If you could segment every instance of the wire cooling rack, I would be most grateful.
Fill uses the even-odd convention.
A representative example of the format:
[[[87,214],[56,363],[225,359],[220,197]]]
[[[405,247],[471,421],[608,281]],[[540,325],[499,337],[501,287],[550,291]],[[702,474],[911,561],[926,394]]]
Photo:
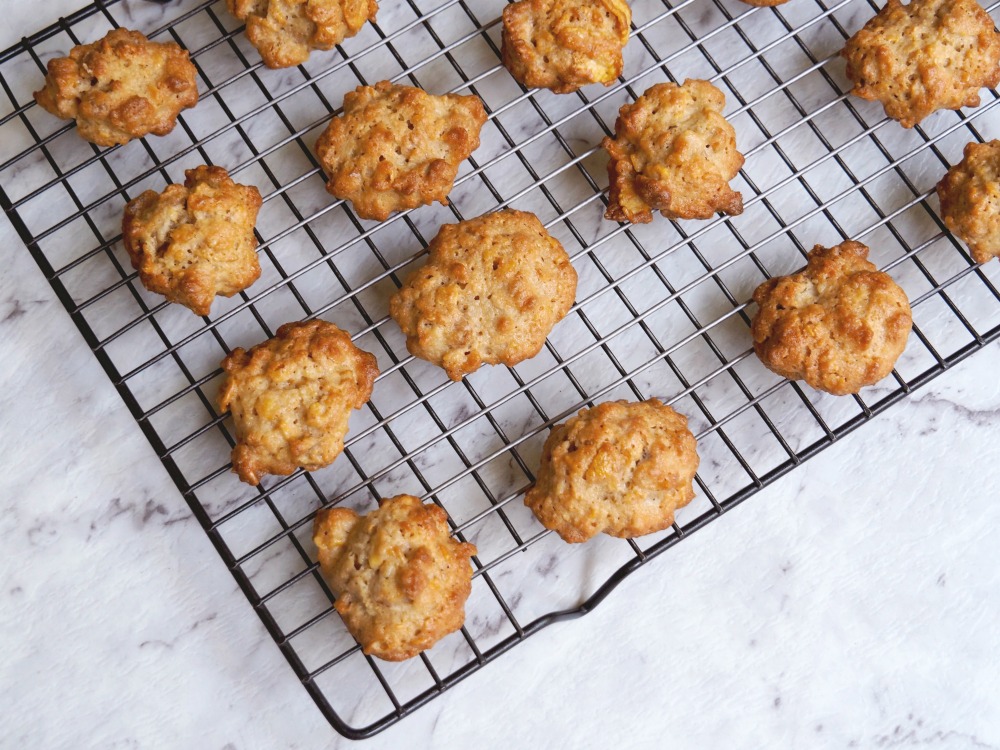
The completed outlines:
[[[1000,137],[997,92],[989,91],[979,109],[937,114],[909,132],[885,120],[878,105],[851,98],[836,52],[878,7],[866,0],[794,0],[775,9],[753,9],[735,0],[636,0],[624,74],[615,85],[563,96],[521,89],[498,63],[500,0],[405,0],[383,3],[379,18],[332,53],[315,53],[303,67],[267,71],[221,1],[159,4],[100,0],[0,54],[0,196],[4,209],[248,599],[312,698],[338,731],[354,738],[377,733],[549,623],[588,612],[626,575],[999,335],[998,263],[978,268],[940,223],[932,187],[969,141]],[[402,335],[386,315],[388,299],[441,224],[479,215],[502,205],[534,211],[569,251],[580,278],[577,303],[537,357],[514,368],[485,367],[458,384],[406,353]],[[365,657],[343,627],[313,560],[311,520],[320,504],[341,503],[364,510],[399,492],[423,495],[447,509],[456,536],[479,546],[465,627],[419,657],[397,665]],[[702,459],[696,497],[666,532],[628,541],[604,538],[571,547],[543,530],[521,503],[549,428],[586,404],[655,395],[689,416]],[[242,485],[229,470],[232,427],[215,406],[222,358],[232,347],[258,344],[283,322],[316,316],[335,321],[378,357],[382,372],[369,405],[354,415],[345,454],[327,469],[267,480],[259,489]],[[914,335],[891,377],[855,397],[835,398],[780,380],[751,356],[745,300],[763,279],[799,268],[809,246],[862,239],[914,303]],[[347,90],[383,79],[481,96],[489,113],[480,147],[462,167],[448,207],[425,207],[376,223],[362,221],[327,193],[311,146]],[[596,144],[612,129],[618,107],[658,81],[709,78],[724,91],[746,164],[733,186],[744,193],[746,210],[740,217],[628,227],[604,221],[606,165]],[[146,189],[183,181],[183,170],[205,162],[226,166],[238,181],[258,185],[265,198],[258,225],[263,277],[244,294],[216,302],[211,317],[200,318],[143,290],[119,241],[123,204]],[[31,103],[48,59],[121,24],[189,48],[200,75],[201,101],[169,135],[101,151]]]

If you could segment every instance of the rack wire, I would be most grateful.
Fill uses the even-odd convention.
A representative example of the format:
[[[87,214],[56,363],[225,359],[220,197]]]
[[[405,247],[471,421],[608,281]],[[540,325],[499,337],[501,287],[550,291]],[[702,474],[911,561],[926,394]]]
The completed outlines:
[[[389,726],[540,629],[591,610],[627,575],[1000,335],[997,263],[978,268],[939,220],[933,186],[968,141],[1000,137],[997,91],[989,91],[978,109],[937,114],[909,132],[886,120],[878,105],[851,98],[836,52],[878,7],[867,0],[797,0],[772,9],[753,9],[735,0],[636,0],[624,74],[615,84],[563,96],[520,88],[499,65],[499,0],[410,0],[382,6],[378,19],[333,51],[281,72],[265,69],[220,0],[158,3],[99,0],[0,53],[0,203],[188,504],[307,691],[334,727],[347,737],[367,737]],[[402,335],[387,318],[387,300],[441,225],[505,206],[534,211],[570,253],[580,278],[577,302],[538,356],[513,368],[484,368],[459,383],[406,353]],[[319,506],[340,503],[363,510],[397,492],[417,493],[447,509],[454,535],[479,547],[465,627],[416,659],[392,665],[363,655],[340,621],[313,558],[310,523]],[[633,540],[602,538],[571,547],[543,529],[521,503],[549,428],[584,406],[608,399],[661,397],[689,416],[702,459],[697,496],[668,531]],[[381,371],[371,402],[353,417],[344,454],[331,467],[246,487],[229,472],[232,426],[216,407],[220,359],[233,348],[261,342],[283,322],[320,316],[356,333],[356,343],[377,355]],[[751,356],[746,301],[760,281],[801,267],[807,247],[859,238],[872,247],[872,260],[895,276],[914,304],[914,335],[891,377],[855,397],[834,398],[777,378]],[[423,207],[377,223],[358,220],[344,202],[330,200],[311,147],[346,91],[384,79],[481,96],[489,114],[481,146],[461,169],[449,206]],[[740,217],[627,226],[604,221],[606,178],[597,143],[612,130],[618,107],[658,81],[709,78],[724,91],[746,164],[735,182],[747,207]],[[121,246],[120,217],[125,203],[147,188],[159,190],[199,163],[218,163],[266,195],[258,224],[262,278],[200,319],[141,288]],[[201,101],[169,135],[102,150],[86,144],[65,124],[32,105],[47,59],[121,25],[189,48],[200,77]]]

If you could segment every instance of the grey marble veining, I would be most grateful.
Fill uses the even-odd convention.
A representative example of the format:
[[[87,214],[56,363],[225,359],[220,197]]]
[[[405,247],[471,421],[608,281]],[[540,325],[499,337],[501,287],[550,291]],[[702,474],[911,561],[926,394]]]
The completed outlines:
[[[635,575],[590,617],[546,630],[372,742],[370,747],[563,745],[586,747],[1000,747],[1000,657],[997,478],[992,452],[1000,406],[999,351],[992,346]],[[239,591],[7,221],[0,227],[9,257],[0,281],[0,365],[7,385],[0,399],[5,460],[0,567],[0,670],[6,743],[14,747],[346,747],[322,720]],[[550,534],[523,564],[497,567],[496,582],[520,613],[576,604],[596,579],[595,561],[614,562],[622,546],[608,539],[568,551]],[[507,636],[510,625],[482,600],[471,607],[469,627],[487,641]],[[601,325],[616,326],[613,298],[582,274],[581,288],[596,297],[586,309]],[[463,465],[433,448],[417,456],[421,471],[448,481]],[[332,653],[347,635],[334,617],[315,631],[315,654]],[[386,667],[386,674],[402,691],[419,689],[426,677],[411,663]],[[480,509],[459,480],[441,498],[453,513],[473,515]],[[436,408],[452,424],[462,424],[476,410],[447,391]],[[276,547],[247,572],[262,582],[291,563]],[[813,405],[832,423],[852,417],[852,403],[815,396]],[[954,323],[930,309],[921,323],[938,342],[955,339]],[[245,158],[237,138],[220,137],[211,155],[221,163]],[[27,7],[3,2],[13,29],[26,31],[38,25]],[[142,359],[140,335],[112,351],[123,370]],[[482,549],[501,548],[502,530],[486,522],[473,530]],[[779,390],[775,409],[793,434],[803,418]],[[708,453],[702,471],[709,482],[724,482],[731,468]],[[262,531],[251,520],[231,531],[233,544],[254,545]],[[368,692],[346,693],[344,716],[366,716]],[[407,471],[393,470],[378,485],[388,493],[412,486]],[[435,666],[462,662],[461,646],[455,641],[434,653]],[[358,454],[376,457],[385,449],[376,432],[357,440]],[[153,404],[171,377],[165,368],[143,383]],[[677,393],[653,370],[637,379],[652,393]],[[412,215],[425,237],[435,230],[441,215],[429,209]],[[510,463],[496,462],[496,481],[515,487],[520,476]],[[218,514],[241,497],[235,480],[218,494]],[[734,355],[742,350],[738,325],[717,332]],[[192,331],[187,318],[164,316],[170,337]],[[282,131],[254,118],[255,139],[282,138]],[[900,367],[926,368],[926,354],[912,347]],[[111,333],[120,316],[112,306],[93,319]],[[456,197],[473,211],[479,199],[467,179]],[[389,410],[398,408],[387,378],[375,398]],[[189,354],[209,372],[219,355],[208,349]],[[490,435],[473,421],[466,443],[480,446]],[[186,424],[184,410],[165,416],[158,430]],[[781,210],[806,212],[811,204],[792,194]],[[508,414],[512,435],[526,430],[525,412]],[[288,617],[315,604],[304,596],[281,610]],[[532,522],[516,499],[508,505],[515,524]],[[608,230],[580,216],[588,241]],[[891,236],[874,230],[886,253],[881,264],[892,262]],[[81,300],[100,279],[92,274],[79,277]],[[513,159],[507,159],[497,180],[518,179]],[[168,168],[173,179],[198,158],[194,155]],[[557,345],[573,347],[573,331],[556,330]],[[678,279],[693,271],[677,257],[670,270]],[[903,277],[911,296],[922,292],[920,277]],[[336,487],[350,480],[332,471],[319,479]],[[708,297],[692,301],[711,316],[717,302]],[[111,207],[99,219],[113,232],[117,214]],[[226,335],[252,337],[235,318]],[[413,412],[393,421],[402,428],[420,423]],[[756,459],[753,426],[748,426],[747,458]],[[71,239],[52,236],[60,251],[75,252]],[[113,156],[123,169],[133,168],[123,148]],[[136,12],[149,20],[152,6],[134,1]],[[309,168],[306,163],[286,163],[292,177]],[[53,17],[75,2],[46,4]],[[218,114],[206,109],[198,114],[209,128]],[[287,503],[308,503],[291,485]],[[316,204],[329,200],[311,177]],[[477,374],[484,388],[503,373]],[[523,447],[532,461],[541,445],[536,441]],[[293,243],[285,243],[281,258],[294,257]],[[724,390],[705,394],[725,404]],[[81,194],[97,186],[81,179]],[[372,272],[358,259],[358,276]],[[301,125],[316,113],[306,106]]]

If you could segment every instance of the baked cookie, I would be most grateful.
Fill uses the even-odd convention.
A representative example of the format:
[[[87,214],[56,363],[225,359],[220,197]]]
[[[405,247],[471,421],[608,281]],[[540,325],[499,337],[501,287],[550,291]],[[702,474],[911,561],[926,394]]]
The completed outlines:
[[[171,184],[161,193],[146,191],[126,205],[123,223],[123,243],[143,285],[150,291],[164,295],[170,301],[184,305],[199,315],[208,315],[216,294],[229,297],[245,289],[260,277],[261,270],[255,249],[257,244],[253,229],[262,200],[258,188],[234,183],[225,169],[214,166],[200,166],[186,171],[184,185]]]
[[[787,0],[741,0],[746,4],[756,7],[773,7],[781,5],[789,1]]]
[[[816,246],[808,255],[807,265],[801,272],[768,280],[755,289],[753,299],[760,308],[751,322],[754,351],[767,368],[786,378],[805,381],[814,388],[836,395],[856,393],[863,387],[877,382],[889,374],[904,349],[912,324],[911,309],[905,293],[888,274],[881,272],[867,260],[868,247],[856,241],[847,241],[830,248]]]
[[[970,143],[965,147],[963,160],[949,169],[937,186],[943,220],[949,229],[969,246],[972,255],[977,263],[984,263],[994,257],[1000,257],[1000,140],[994,140],[987,143]]]
[[[980,87],[995,87],[1000,81],[1000,37],[989,14],[974,0],[915,0],[904,6],[897,0],[887,0],[886,5],[848,40],[840,54],[847,60],[846,74],[853,84],[852,93],[864,99],[881,101],[887,116],[896,120],[904,127],[911,128],[936,110],[978,106]]]
[[[695,439],[688,427],[686,418],[654,398],[641,402],[606,402],[590,409],[583,409],[574,417],[553,429],[544,445],[536,484],[527,492],[524,502],[546,528],[556,531],[564,541],[572,543],[584,542],[601,532],[617,537],[630,538],[665,529],[673,523],[675,510],[688,504],[695,497],[692,482],[699,464]]]
[[[314,538],[322,574],[336,596],[335,607],[351,634],[361,645],[364,653],[391,661],[403,661],[433,646],[439,639],[462,627],[465,618],[464,605],[470,594],[472,571],[470,560],[477,548],[450,538],[446,512],[436,505],[422,503],[416,496],[404,495],[380,501],[379,508],[362,517],[346,507],[321,510],[315,519]]]
[[[391,213],[439,201],[445,205],[460,163],[479,147],[479,132],[487,117],[479,97],[450,94],[435,97],[417,88],[382,81],[373,86],[361,86],[345,96],[342,115],[333,118],[316,145],[317,155],[329,179],[326,189],[334,196],[351,202],[358,217],[384,221]]]
[[[377,0],[225,0],[229,12],[245,24],[247,38],[259,52],[265,65],[270,68],[281,68],[299,65],[307,60],[312,50],[329,50],[347,38],[355,36],[366,21],[374,21],[378,8]]]
[[[615,128],[615,138],[604,137],[602,145],[611,158],[608,167],[610,190],[605,219],[649,224],[654,209],[669,219],[709,219],[717,212],[735,216],[743,212],[742,195],[730,189],[728,182],[736,176],[745,161],[736,148],[735,131],[722,115],[725,102],[724,94],[708,81],[688,79],[683,85],[661,83],[649,88],[634,103],[621,106]]]
[[[164,135],[173,130],[179,111],[197,104],[196,70],[187,52],[174,42],[152,43],[140,32],[120,28],[111,31],[98,42],[73,47],[68,57],[55,58],[48,62],[44,88],[33,93],[35,100],[44,109],[62,119],[75,119],[80,137],[100,146],[122,144],[147,134]]]
[[[628,40],[632,11],[625,0],[520,0],[506,6],[503,11],[502,44],[501,51],[503,63],[514,78],[526,87],[548,88],[556,93],[570,93],[585,85],[598,82],[609,85],[621,74],[623,66],[622,49]]]
[[[548,233],[534,214],[506,209],[456,224],[444,224],[429,246],[429,263],[411,273],[403,287],[390,298],[389,312],[407,337],[406,344],[410,353],[444,368],[451,379],[458,381],[484,364],[503,364],[511,366],[538,354],[553,326],[567,314],[575,298],[577,275],[562,245]]]
[[[369,400],[378,371],[376,357],[355,346],[346,332],[325,320],[285,323],[278,330],[276,336],[246,351],[241,348],[234,349],[222,362],[225,377],[219,395],[219,410],[231,410],[237,441],[232,453],[233,469],[245,483],[256,485],[263,474],[287,475],[299,467],[313,471],[329,464],[342,452],[351,409],[360,409]]]

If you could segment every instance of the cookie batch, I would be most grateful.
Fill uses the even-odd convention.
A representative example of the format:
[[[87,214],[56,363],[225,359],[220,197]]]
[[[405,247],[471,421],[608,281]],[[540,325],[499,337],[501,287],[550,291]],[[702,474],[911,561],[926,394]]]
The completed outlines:
[[[514,366],[537,355],[575,302],[578,275],[565,249],[533,212],[506,209],[438,227],[423,261],[388,300],[388,313],[405,337],[408,351],[457,382],[486,366]],[[363,515],[342,506],[319,510],[312,530],[321,572],[335,598],[334,607],[366,655],[397,661],[411,658],[462,627],[473,578],[475,546],[455,538],[442,507],[400,494]],[[524,502],[541,524],[569,543],[583,543],[599,534],[629,538],[666,530],[695,495],[698,445],[684,415],[657,399],[597,403],[552,427]],[[354,344],[351,334],[322,319],[286,322],[271,339],[232,351],[223,361],[218,411],[232,415],[232,470],[247,484],[328,466],[343,452],[351,414],[369,402],[379,373],[377,358]],[[903,288],[869,261],[866,245],[847,239],[830,247],[815,245],[803,269],[759,284],[748,338],[759,361],[772,372],[830,394],[850,395],[887,377],[906,347],[913,317]],[[383,81],[350,91],[314,146],[331,195],[361,219],[377,221],[436,202],[446,205],[460,166],[478,148],[488,112],[477,95],[432,94],[415,87]],[[704,220],[743,213],[743,196],[731,186],[744,164],[723,92],[707,80],[655,83],[619,110],[613,134],[597,145],[607,158],[609,188],[604,219],[634,225],[663,220]],[[122,234],[125,249],[145,289],[206,317],[214,299],[247,291],[261,274],[254,223],[265,198],[218,166],[202,165],[186,171],[184,183],[142,193],[125,205]],[[1000,84],[1000,34],[976,0],[888,0],[885,6],[848,40],[842,52],[854,96],[881,102],[887,116],[910,129],[938,110],[978,106],[980,88]],[[172,42],[153,42],[137,31],[117,29],[50,62],[36,102],[57,117],[75,121],[79,137],[99,146],[125,145],[133,139],[170,133],[182,111],[198,104],[197,71],[187,52]],[[615,85],[622,74],[632,12],[626,0],[517,0],[502,13],[502,63],[519,85],[565,96],[591,84]],[[225,0],[267,68],[298,66],[376,21],[376,0]],[[942,220],[980,264],[1000,255],[1000,141],[970,144],[937,185]],[[753,6],[777,5],[787,0],[745,0]]]

